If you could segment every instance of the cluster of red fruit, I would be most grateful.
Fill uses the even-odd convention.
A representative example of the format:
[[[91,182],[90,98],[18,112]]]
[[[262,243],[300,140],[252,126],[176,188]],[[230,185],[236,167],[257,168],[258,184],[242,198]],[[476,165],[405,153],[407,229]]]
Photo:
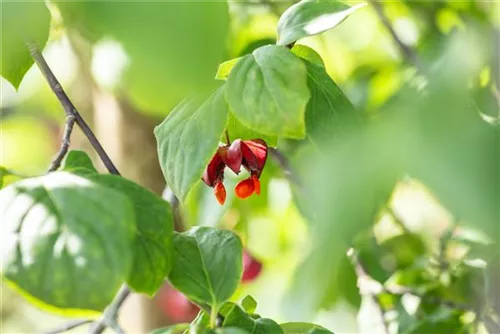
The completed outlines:
[[[182,293],[172,287],[167,282],[159,291],[155,298],[158,305],[162,311],[171,323],[178,323],[191,322],[195,318],[199,311],[199,308],[188,300]],[[256,279],[262,270],[262,264],[248,253],[249,252],[244,251],[243,256],[243,272],[241,280],[243,282],[250,282]]]
[[[232,170],[235,174],[239,174],[242,166],[250,173],[250,178],[241,181],[236,185],[235,190],[236,196],[243,199],[250,196],[255,192],[258,196],[260,193],[260,183],[259,179],[266,162],[268,149],[266,142],[261,139],[244,140],[238,139],[230,143],[219,147],[217,151],[205,169],[202,179],[208,186],[213,187],[215,196],[219,204],[223,205],[226,198],[226,190],[223,184],[224,176],[224,170],[226,166]]]

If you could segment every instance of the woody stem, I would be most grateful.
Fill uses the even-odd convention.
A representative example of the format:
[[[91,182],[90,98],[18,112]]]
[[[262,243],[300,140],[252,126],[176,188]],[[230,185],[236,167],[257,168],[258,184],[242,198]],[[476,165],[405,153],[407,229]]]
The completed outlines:
[[[226,142],[228,146],[229,145],[231,144],[231,143],[228,132],[227,128],[225,131]]]

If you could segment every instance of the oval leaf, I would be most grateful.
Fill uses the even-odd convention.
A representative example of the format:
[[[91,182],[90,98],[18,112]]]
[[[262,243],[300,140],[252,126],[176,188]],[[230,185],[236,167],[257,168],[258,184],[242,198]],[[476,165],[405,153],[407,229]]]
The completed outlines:
[[[131,272],[127,279],[128,285],[136,291],[152,295],[160,288],[171,269],[173,248],[172,241],[174,226],[172,212],[169,204],[160,197],[141,186],[120,176],[112,175],[95,175],[88,177],[95,182],[118,191],[127,196],[133,205],[136,221],[136,232],[133,247],[133,263]]]
[[[347,97],[326,72],[325,68],[304,60],[307,67],[307,83],[311,93],[311,98],[308,103],[305,117],[306,121],[307,135],[308,139],[317,146],[322,146],[324,142],[328,141],[339,132],[350,133],[350,126],[356,121],[360,119],[360,115]]]
[[[58,308],[102,311],[112,300],[120,286],[129,274],[132,261],[131,249],[134,230],[134,216],[131,203],[124,195],[78,176],[63,172],[55,172],[46,176],[24,180],[8,186],[0,192],[0,202],[2,258],[2,274],[17,287],[46,305]]]
[[[17,90],[24,76],[34,62],[25,43],[32,42],[37,44],[40,49],[43,49],[48,39],[50,24],[50,14],[44,2],[2,1],[1,8],[2,12],[1,27],[0,49],[2,50],[0,54],[0,75],[10,82]]]
[[[206,227],[197,227],[183,233],[175,233],[174,238],[174,263],[169,279],[173,286],[195,301],[208,304],[217,308],[234,293],[240,280],[242,269],[242,245],[240,240],[233,232]]]
[[[183,201],[191,188],[201,177],[204,169],[215,152],[227,121],[228,108],[224,98],[224,85],[205,100],[201,97],[181,102],[161,124],[155,128],[154,132],[157,140],[159,159],[161,167],[167,183],[178,198]]]
[[[226,96],[231,110],[237,118],[243,125],[267,135],[294,138],[303,138],[305,134],[305,123],[304,118],[305,108],[310,96],[306,81],[306,70],[303,63],[285,47],[269,45],[257,49],[251,54],[244,57],[234,66],[227,80],[227,91]]]
[[[350,7],[339,1],[335,0],[304,0],[288,8],[282,15],[278,23],[278,45],[289,45],[302,38],[318,34],[333,28],[345,20],[351,14],[366,4],[360,4]]]

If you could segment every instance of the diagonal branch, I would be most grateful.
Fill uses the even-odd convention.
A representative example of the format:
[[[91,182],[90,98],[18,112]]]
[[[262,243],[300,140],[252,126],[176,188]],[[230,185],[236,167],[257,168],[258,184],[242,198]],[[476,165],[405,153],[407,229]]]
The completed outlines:
[[[120,175],[117,169],[92,131],[73,104],[57,79],[48,65],[39,48],[36,43],[28,43],[28,48],[32,57],[37,65],[61,104],[67,116],[71,116],[74,117],[76,123],[82,130],[104,164],[111,174]]]
[[[74,320],[64,324],[61,326],[52,330],[46,332],[43,334],[56,334],[63,333],[70,330],[81,326],[92,322],[92,320],[90,319],[84,319],[80,320]]]
[[[402,53],[411,63],[417,67],[419,67],[419,62],[417,56],[412,49],[401,40],[393,28],[388,18],[385,14],[382,6],[378,0],[369,0],[374,8],[381,22],[386,28],[392,37],[392,38],[399,48]]]
[[[93,324],[89,330],[89,333],[95,334],[99,334],[103,332],[108,326],[113,328],[116,333],[124,333],[124,331],[118,326],[117,321],[118,314],[121,307],[124,302],[131,293],[130,289],[124,284],[120,289],[112,302],[105,310],[101,318]]]
[[[300,188],[301,187],[301,183],[297,175],[293,170],[288,160],[280,151],[275,148],[271,147],[270,146],[268,150],[270,154],[275,160],[279,165],[283,171],[285,177],[292,183]]]
[[[70,143],[70,139],[75,122],[75,117],[72,115],[67,115],[65,125],[64,134],[62,139],[61,146],[56,156],[52,162],[47,172],[51,172],[57,170],[60,166],[63,159],[66,155],[69,149]]]
[[[121,175],[88,125],[78,111],[63,89],[61,85],[48,65],[36,43],[28,43],[27,46],[32,57],[42,73],[49,85],[61,104],[67,116],[65,131],[60,151],[51,165],[49,171],[57,169],[68,150],[69,146],[69,139],[75,122],[80,127],[95,150],[103,163],[111,174]],[[108,326],[113,328],[117,333],[124,333],[117,323],[117,319],[120,308],[131,292],[127,285],[123,284],[112,302],[105,310],[101,318],[94,323],[90,328],[89,333],[96,334],[102,333]]]

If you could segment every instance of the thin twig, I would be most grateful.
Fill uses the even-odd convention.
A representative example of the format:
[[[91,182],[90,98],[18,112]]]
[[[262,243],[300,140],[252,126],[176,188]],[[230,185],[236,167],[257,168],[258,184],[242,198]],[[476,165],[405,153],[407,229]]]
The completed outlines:
[[[94,134],[88,125],[82,117],[63,89],[61,85],[55,76],[41,53],[37,44],[35,43],[28,43],[27,45],[32,57],[61,104],[67,116],[74,116],[75,121],[82,130],[106,167],[111,174],[120,175],[117,169]]]
[[[123,333],[123,330],[119,327],[117,323],[117,319],[120,308],[131,292],[129,288],[125,285],[123,285],[118,292],[115,297],[111,304],[106,308],[101,318],[94,323],[89,330],[89,333],[94,334],[99,334],[103,332],[108,326],[112,327],[117,333]]]
[[[393,28],[388,18],[385,14],[382,6],[378,0],[369,0],[373,6],[381,22],[386,28],[399,48],[403,54],[411,63],[417,67],[419,67],[418,59],[416,55],[412,49],[401,40]]]
[[[385,313],[384,308],[377,294],[378,293],[371,292],[365,289],[362,289],[362,284],[363,280],[373,280],[367,273],[365,269],[359,260],[357,252],[351,248],[348,253],[348,255],[354,267],[358,280],[358,287],[360,290],[360,294],[364,295],[371,298],[376,306],[378,312],[382,322],[384,331],[385,334],[390,334],[389,330],[388,325],[385,319]]]
[[[52,162],[47,172],[51,172],[57,170],[60,166],[62,161],[66,155],[69,149],[70,143],[70,139],[75,122],[75,117],[72,115],[67,115],[66,119],[64,132],[60,148],[56,156]]]
[[[80,320],[74,320],[66,323],[59,327],[49,331],[43,333],[46,334],[57,334],[62,333],[81,326],[92,322],[92,320],[90,319],[84,319]]]
[[[275,148],[270,147],[268,150],[271,155],[280,166],[283,171],[284,174],[287,179],[294,184],[299,187],[301,187],[301,183],[297,176],[297,175],[293,170],[288,160],[280,151]]]

